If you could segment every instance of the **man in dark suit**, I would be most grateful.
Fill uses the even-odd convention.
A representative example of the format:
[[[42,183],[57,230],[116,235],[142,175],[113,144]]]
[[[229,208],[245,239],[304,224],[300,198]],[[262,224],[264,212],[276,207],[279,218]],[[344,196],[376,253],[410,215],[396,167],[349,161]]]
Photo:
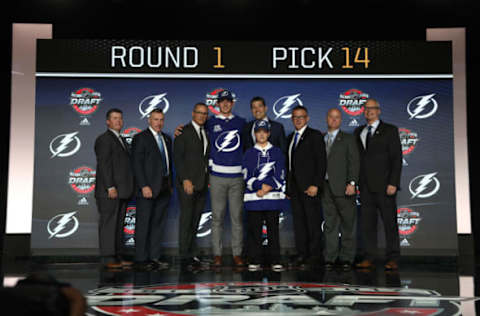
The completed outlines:
[[[160,261],[161,251],[161,240],[163,229],[162,225],[165,217],[172,192],[172,175],[171,171],[172,163],[171,147],[172,143],[171,138],[162,131],[165,117],[163,111],[155,108],[149,115],[148,121],[149,127],[138,134],[134,137],[132,145],[134,171],[136,186],[137,207],[136,212],[136,227],[135,231],[136,251],[135,257],[136,265],[139,269],[166,268],[166,263]]]
[[[266,105],[265,100],[261,97],[258,96],[251,99],[250,105],[252,114],[255,119],[247,123],[242,133],[242,136],[244,140],[244,151],[254,146],[256,141],[255,139],[255,135],[253,130],[255,121],[260,120],[264,120],[270,122],[270,136],[268,140],[271,144],[281,149],[284,154],[287,150],[287,145],[285,133],[283,125],[267,117],[268,108]]]
[[[96,174],[95,196],[99,214],[99,240],[100,252],[103,264],[108,268],[120,268],[124,265],[131,264],[120,257],[123,247],[123,226],[126,209],[127,204],[133,193],[134,184],[130,158],[127,145],[123,138],[119,135],[123,125],[123,118],[122,111],[118,109],[111,109],[107,112],[106,119],[107,131],[100,135],[95,142],[95,151],[97,163]]]
[[[355,256],[355,236],[354,236],[357,211],[355,197],[359,174],[359,154],[356,141],[353,135],[345,133],[340,130],[342,118],[341,111],[336,108],[331,108],[327,114],[327,123],[328,131],[324,137],[326,145],[327,159],[327,172],[325,178],[325,182],[322,193],[322,203],[325,220],[324,230],[326,250],[325,253],[326,269],[332,269],[337,259],[344,270],[350,270]],[[341,232],[341,248],[339,251],[339,232]]]
[[[208,159],[210,147],[209,141],[204,126],[208,116],[208,107],[203,103],[197,103],[194,107],[192,114],[192,122],[184,126],[182,134],[176,137],[174,143],[174,160],[176,171],[176,184],[180,206],[179,231],[179,252],[182,263],[182,267],[196,267],[201,263],[196,256],[196,237],[199,221],[205,205],[208,188]]]
[[[307,126],[309,119],[307,108],[300,106],[296,106],[292,112],[292,120],[295,130],[288,138],[287,173],[287,193],[291,200],[296,247],[298,254],[296,261],[296,265],[302,265],[309,261],[312,265],[323,263],[323,238],[321,228],[322,218],[320,200],[320,194],[324,182],[326,169],[326,157],[325,144],[321,132]]]
[[[381,112],[379,103],[374,99],[368,99],[364,106],[367,124],[359,127],[354,132],[360,152],[361,163],[360,168],[360,195],[362,206],[362,232],[364,236],[365,259],[357,264],[357,268],[373,268],[373,261],[377,246],[377,213],[378,211],[384,225],[386,244],[386,259],[385,270],[398,270],[398,260],[400,256],[400,249],[397,218],[396,193],[400,185],[400,180],[402,164],[402,150],[397,127],[383,122],[379,118]]]

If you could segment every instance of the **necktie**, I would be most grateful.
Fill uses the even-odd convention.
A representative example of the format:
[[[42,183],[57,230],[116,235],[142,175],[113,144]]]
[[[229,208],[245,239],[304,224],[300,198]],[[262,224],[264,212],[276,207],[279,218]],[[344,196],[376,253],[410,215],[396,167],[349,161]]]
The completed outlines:
[[[163,175],[166,176],[168,175],[167,163],[166,158],[165,149],[159,132],[156,136],[157,143],[159,148],[162,160],[162,167]]]
[[[119,134],[118,138],[124,150],[127,150],[126,146],[124,142],[124,140]]]
[[[372,128],[374,128],[370,125],[369,124],[368,128],[366,140],[366,150],[368,150],[370,139],[371,141],[372,133]]]
[[[327,156],[329,155],[330,151],[333,141],[333,135],[329,133],[328,134],[327,139],[327,143],[326,150]]]
[[[202,146],[203,152],[205,155],[205,146],[204,135],[203,137],[204,133],[204,129],[202,125],[199,130],[199,135]]]
[[[293,150],[294,148],[295,150],[298,142],[299,132],[296,132],[294,138]]]

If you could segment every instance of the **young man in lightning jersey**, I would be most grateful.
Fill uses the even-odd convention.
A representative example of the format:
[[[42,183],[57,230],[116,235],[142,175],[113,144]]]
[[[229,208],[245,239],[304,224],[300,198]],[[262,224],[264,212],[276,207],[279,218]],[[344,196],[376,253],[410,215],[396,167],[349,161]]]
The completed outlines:
[[[281,149],[272,145],[268,140],[270,133],[270,124],[268,121],[260,120],[255,122],[254,127],[254,132],[256,139],[256,144],[251,148],[247,150],[244,156],[242,166],[246,185],[244,197],[244,202],[245,210],[248,211],[248,222],[249,248],[248,252],[250,256],[249,270],[257,270],[261,268],[262,258],[262,226],[264,221],[266,222],[268,239],[267,250],[268,261],[272,262],[272,269],[277,271],[284,269],[280,262],[279,225],[279,213],[286,208],[286,200],[285,189],[286,185],[285,176],[285,158]]]
[[[232,232],[231,241],[234,264],[239,267],[245,264],[241,256],[243,241],[243,225],[242,221],[243,211],[243,201],[244,183],[242,175],[242,168],[243,146],[241,134],[246,123],[245,119],[231,113],[234,105],[234,96],[229,90],[224,90],[218,94],[217,104],[220,113],[208,119],[206,123],[206,127],[212,146],[210,152],[209,166],[210,170],[210,186],[212,213],[212,244],[214,259],[214,266],[222,266],[222,245],[224,221],[226,210],[226,205],[228,200]]]

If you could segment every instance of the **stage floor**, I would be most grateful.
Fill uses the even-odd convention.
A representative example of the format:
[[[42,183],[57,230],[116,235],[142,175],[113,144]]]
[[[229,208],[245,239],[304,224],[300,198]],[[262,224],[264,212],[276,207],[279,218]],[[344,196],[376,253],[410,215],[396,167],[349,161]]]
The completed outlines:
[[[4,284],[12,286],[18,280],[33,272],[47,272],[60,281],[69,283],[85,295],[89,303],[88,315],[237,315],[241,314],[256,315],[473,315],[480,314],[480,304],[473,298],[478,295],[475,288],[477,271],[454,264],[438,262],[430,264],[412,263],[403,263],[397,272],[385,271],[379,262],[376,269],[368,271],[353,270],[346,272],[338,270],[288,268],[280,273],[268,269],[252,272],[245,268],[222,267],[214,270],[205,265],[202,269],[192,271],[182,270],[179,265],[173,264],[166,270],[156,271],[143,271],[127,270],[109,271],[102,268],[96,263],[39,263],[39,261],[3,259]]]

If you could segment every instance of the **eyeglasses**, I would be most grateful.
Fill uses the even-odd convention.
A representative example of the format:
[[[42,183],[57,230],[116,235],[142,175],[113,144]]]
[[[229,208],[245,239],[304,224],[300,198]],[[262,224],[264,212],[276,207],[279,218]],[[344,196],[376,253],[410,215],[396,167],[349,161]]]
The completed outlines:
[[[301,120],[306,119],[307,116],[305,115],[301,116],[292,116],[292,119],[295,120]]]
[[[377,106],[367,107],[365,105],[365,110],[377,110],[381,107]]]
[[[194,113],[204,115],[208,115],[208,112],[206,112],[194,111]]]

